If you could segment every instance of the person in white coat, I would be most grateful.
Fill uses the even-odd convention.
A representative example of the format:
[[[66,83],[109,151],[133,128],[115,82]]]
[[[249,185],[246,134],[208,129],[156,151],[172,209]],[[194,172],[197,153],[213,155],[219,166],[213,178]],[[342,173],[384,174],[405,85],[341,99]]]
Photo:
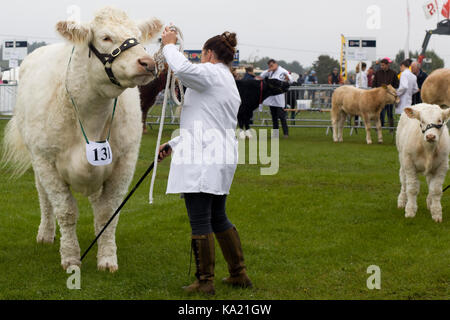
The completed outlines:
[[[239,236],[237,231],[226,215],[225,206],[236,168],[238,156],[238,143],[235,134],[237,115],[241,101],[236,83],[230,70],[230,66],[234,58],[237,42],[235,33],[226,32],[211,38],[204,45],[202,53],[201,64],[192,64],[175,46],[177,39],[176,32],[166,28],[162,36],[164,46],[163,53],[168,64],[187,89],[180,119],[180,135],[160,147],[160,159],[172,155],[170,170],[167,188],[167,193],[183,194],[192,230],[191,246],[195,256],[196,268],[196,282],[184,288],[187,292],[215,293],[214,285],[215,243],[213,234],[215,234],[227,262],[230,276],[222,280],[227,284],[240,287],[251,287],[252,283],[247,275]]]
[[[273,130],[278,130],[279,126],[278,119],[281,122],[283,131],[285,137],[288,137],[288,128],[286,118],[286,113],[284,109],[286,105],[285,98],[285,94],[279,94],[281,95],[271,96],[264,100],[263,105],[269,105],[271,113],[273,125]],[[286,81],[292,83],[293,79],[289,72],[278,64],[274,59],[270,59],[268,62],[269,69],[265,71],[260,75],[259,79],[269,78],[270,79],[276,79],[282,81]]]
[[[400,67],[401,73],[399,88],[397,90],[397,94],[400,98],[400,102],[395,110],[396,114],[401,114],[406,106],[407,107],[412,106],[412,99],[413,95],[419,91],[417,83],[417,78],[409,69],[409,61],[406,60],[402,62]]]

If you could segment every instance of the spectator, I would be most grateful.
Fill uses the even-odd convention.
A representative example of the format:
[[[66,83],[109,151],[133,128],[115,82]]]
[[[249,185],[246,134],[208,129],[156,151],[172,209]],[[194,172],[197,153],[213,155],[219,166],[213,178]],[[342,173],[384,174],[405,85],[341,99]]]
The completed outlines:
[[[328,84],[343,84],[343,80],[339,72],[338,68],[334,67],[332,72],[328,77]]]
[[[417,78],[409,69],[410,63],[408,60],[404,60],[400,65],[401,75],[399,87],[396,94],[400,97],[400,102],[396,109],[396,114],[401,114],[404,108],[412,105],[412,95],[419,91],[417,82]]]
[[[373,87],[372,86],[373,81],[374,77],[374,72],[375,74],[374,68],[372,66],[368,69],[367,73],[368,87],[369,88]]]
[[[305,84],[318,84],[318,81],[316,76],[316,72],[313,70],[311,70],[310,74],[306,77],[305,82]]]
[[[381,68],[380,63],[380,61],[378,58],[375,62],[375,63],[372,67],[374,71],[375,74],[378,70],[382,69]]]
[[[358,63],[356,67],[356,73],[355,86],[358,88],[368,88],[368,80],[366,72],[366,63],[362,62],[361,65],[361,72],[360,69],[360,64]]]
[[[286,112],[284,109],[286,105],[285,98],[285,94],[282,94],[274,96],[269,97],[262,103],[270,106],[270,109],[273,123],[273,127],[275,135],[277,135],[279,127],[278,119],[280,120],[282,125],[284,136],[287,137],[289,135],[286,118]],[[279,65],[273,58],[268,61],[268,70],[264,71],[258,78],[262,79],[267,78],[271,79],[275,79],[292,83],[292,78],[288,71]]]
[[[417,62],[413,62],[411,65],[411,70],[414,75],[416,75],[417,79],[417,83],[419,90],[419,92],[415,93],[413,96],[413,100],[412,104],[414,105],[417,104],[422,103],[421,95],[420,91],[425,80],[428,76],[421,68],[421,65]]]
[[[2,73],[0,70],[0,84],[3,84],[2,77]]]
[[[243,77],[242,80],[253,80],[255,79],[254,68],[250,66],[245,68],[246,72]]]
[[[376,71],[372,85],[373,88],[381,87],[383,85],[392,85],[396,90],[399,86],[399,80],[396,72],[390,69],[390,58],[385,58],[380,61],[380,70]],[[380,116],[382,126],[384,126],[385,120],[385,114],[387,113],[388,118],[389,122],[389,127],[394,128],[393,105],[391,104],[385,106],[385,108],[381,111]],[[393,132],[393,129],[390,131]]]

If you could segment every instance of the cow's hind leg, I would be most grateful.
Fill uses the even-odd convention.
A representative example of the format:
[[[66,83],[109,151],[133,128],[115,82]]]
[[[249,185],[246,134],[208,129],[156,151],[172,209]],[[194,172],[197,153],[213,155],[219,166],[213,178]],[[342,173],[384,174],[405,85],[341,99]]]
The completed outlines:
[[[398,208],[401,209],[405,208],[407,202],[406,185],[406,178],[405,173],[402,167],[400,167],[399,174],[401,184],[401,188],[400,193],[398,197]]]
[[[55,238],[55,228],[56,230],[55,218],[53,208],[46,192],[39,180],[38,174],[35,174],[35,182],[38,193],[41,213],[41,220],[37,236],[37,243],[53,243]]]
[[[345,124],[346,117],[346,113],[345,113],[342,111],[341,111],[338,116],[337,126],[338,128],[338,133],[337,131],[338,137],[338,142],[343,142],[343,132]]]
[[[126,156],[122,157],[117,163],[114,169],[114,173],[103,185],[102,190],[89,197],[94,213],[94,223],[96,235],[100,232],[122,201],[127,192],[130,183],[132,178],[137,156],[137,152],[129,152]],[[101,236],[98,241],[97,265],[99,270],[108,270],[113,273],[118,270],[117,251],[115,236],[116,227],[120,216],[118,214]]]
[[[80,256],[80,249],[76,232],[76,226],[78,215],[78,211],[75,199],[71,193],[69,186],[64,182],[57,171],[56,166],[45,159],[41,157],[35,157],[33,163],[33,168],[41,184],[41,186],[45,191],[54,213],[58,222],[61,235],[60,242],[61,265],[65,269],[72,265],[81,265]]]

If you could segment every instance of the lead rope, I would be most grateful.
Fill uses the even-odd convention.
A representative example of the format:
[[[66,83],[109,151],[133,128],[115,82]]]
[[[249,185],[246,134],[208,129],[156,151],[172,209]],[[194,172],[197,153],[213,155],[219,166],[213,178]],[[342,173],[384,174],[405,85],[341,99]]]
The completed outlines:
[[[154,187],[156,176],[158,163],[159,149],[160,147],[165,118],[166,110],[169,94],[173,95],[172,96],[172,100],[180,107],[184,102],[184,93],[182,85],[180,80],[175,77],[172,73],[170,66],[168,68],[166,83],[164,94],[164,99],[161,113],[159,130],[158,135],[155,151],[154,162],[155,163],[150,186],[149,197],[149,203],[153,205],[153,199]],[[161,41],[161,46],[158,52],[154,55],[154,59],[156,62],[158,70],[160,71],[164,69],[165,60],[162,52],[164,46]],[[179,43],[180,43],[179,50],[181,52],[183,52],[183,36],[180,30],[174,26],[170,26],[177,31]],[[180,94],[180,99],[179,101],[175,89],[176,85],[178,86]],[[172,83],[172,88],[169,87]]]

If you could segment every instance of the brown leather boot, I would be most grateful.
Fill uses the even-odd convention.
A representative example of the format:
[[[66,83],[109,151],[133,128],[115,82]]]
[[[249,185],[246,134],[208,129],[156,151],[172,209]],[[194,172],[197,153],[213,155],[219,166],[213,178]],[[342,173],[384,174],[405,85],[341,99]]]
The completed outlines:
[[[196,266],[196,275],[197,280],[189,286],[183,287],[184,290],[189,293],[203,293],[211,295],[215,295],[214,282],[215,252],[215,243],[213,234],[211,233],[206,235],[192,235],[192,240],[191,244],[194,255]]]
[[[248,287],[252,287],[252,283],[248,276],[246,272],[246,267],[244,263],[244,258],[239,235],[235,227],[234,227],[220,233],[216,233],[216,237],[222,250],[224,257],[228,264],[228,268],[230,275],[228,278],[223,279],[224,283],[234,286],[247,288]]]

